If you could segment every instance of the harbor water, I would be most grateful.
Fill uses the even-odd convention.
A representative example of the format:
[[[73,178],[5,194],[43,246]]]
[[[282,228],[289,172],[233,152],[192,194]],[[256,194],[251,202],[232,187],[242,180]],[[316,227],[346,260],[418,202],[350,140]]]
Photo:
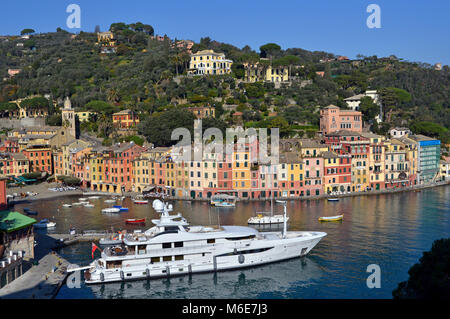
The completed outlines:
[[[80,288],[62,287],[57,298],[257,298],[392,298],[392,290],[396,288],[399,282],[407,280],[409,268],[418,261],[424,251],[429,251],[434,240],[450,236],[450,185],[425,190],[388,194],[342,198],[335,203],[324,199],[316,200],[288,201],[287,208],[289,217],[288,230],[302,230],[323,231],[329,234],[305,257],[246,269],[171,278],[87,286],[82,282]],[[21,212],[27,207],[39,212],[37,219],[47,218],[57,223],[54,233],[67,233],[72,226],[79,230],[122,230],[147,229],[152,226],[151,219],[158,218],[150,203],[146,205],[136,205],[128,198],[117,203],[130,209],[126,212],[105,215],[100,209],[114,205],[103,201],[109,197],[90,200],[94,207],[75,206],[63,209],[62,204],[77,202],[79,195],[17,204],[14,209]],[[235,208],[213,208],[206,202],[172,201],[174,213],[181,212],[191,225],[247,225],[247,220],[258,211],[270,211],[270,202],[238,202]],[[70,262],[82,266],[91,262],[91,244],[85,242],[61,249],[59,253]],[[367,266],[377,264],[381,271],[381,288],[368,288],[366,281],[371,272],[367,272]],[[344,214],[344,221],[320,223],[318,217],[332,215]],[[146,225],[125,225],[124,220],[128,218],[141,218],[147,218]],[[282,213],[283,206],[274,202],[274,212]]]

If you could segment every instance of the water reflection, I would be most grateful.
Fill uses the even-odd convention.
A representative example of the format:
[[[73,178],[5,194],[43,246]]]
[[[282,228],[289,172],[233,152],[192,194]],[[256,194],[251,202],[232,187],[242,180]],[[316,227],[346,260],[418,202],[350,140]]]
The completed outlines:
[[[90,286],[95,297],[108,299],[113,298],[192,298],[194,293],[196,298],[206,299],[213,298],[222,298],[226,299],[237,298],[259,298],[262,292],[270,291],[282,298],[294,285],[302,285],[306,287],[312,285],[323,276],[323,272],[315,262],[307,257],[289,260],[284,262],[246,269],[214,273],[198,274],[188,276],[149,280],[103,284]]]

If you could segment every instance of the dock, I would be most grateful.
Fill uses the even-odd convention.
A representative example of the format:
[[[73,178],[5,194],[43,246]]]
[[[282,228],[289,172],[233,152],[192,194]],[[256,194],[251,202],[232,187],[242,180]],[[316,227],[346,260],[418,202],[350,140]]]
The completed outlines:
[[[0,289],[0,299],[53,299],[57,294],[59,290],[67,278],[68,274],[66,270],[69,265],[69,262],[54,252],[48,254],[40,260],[38,264],[33,266],[21,276],[7,285]]]
[[[102,238],[106,237],[112,234],[107,232],[101,231],[83,231],[85,232],[74,234],[48,234],[48,236],[56,240],[57,244],[56,248],[64,247],[75,244],[81,242],[87,242],[98,241]]]

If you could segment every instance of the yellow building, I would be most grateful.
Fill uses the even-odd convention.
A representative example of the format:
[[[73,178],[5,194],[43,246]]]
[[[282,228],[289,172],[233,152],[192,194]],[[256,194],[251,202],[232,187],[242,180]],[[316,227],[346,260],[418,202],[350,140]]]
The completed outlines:
[[[96,114],[97,114],[96,112],[88,111],[78,111],[74,113],[78,116],[79,122],[88,122],[90,118],[91,115]]]
[[[301,139],[299,140],[300,150],[300,154],[304,157],[315,157],[320,156],[320,154],[329,150],[327,145],[319,143],[319,142],[314,140],[308,139]]]
[[[364,137],[369,139],[370,142],[369,163],[370,188],[377,190],[384,188],[385,182],[384,167],[385,169],[385,147],[384,143],[386,139],[384,136],[378,135],[371,133],[363,132],[359,134]]]
[[[132,190],[136,192],[141,192],[148,187],[152,186],[150,175],[151,170],[150,167],[151,160],[145,154],[141,154],[139,158],[134,159],[133,164],[133,183]]]
[[[99,32],[97,33],[98,43],[102,45],[104,45],[115,46],[116,42],[114,39],[114,36],[112,32],[108,31],[104,32]]]
[[[279,66],[275,67],[271,65],[266,65],[269,63],[268,59],[260,59],[268,62],[263,64],[258,62],[254,64],[248,63],[244,64],[245,71],[245,75],[244,80],[251,83],[258,82],[270,82],[274,83],[289,82],[289,71],[288,67],[284,66]]]
[[[82,150],[90,150],[90,143],[86,142],[82,140],[77,140],[73,139],[66,143],[62,144],[58,150],[54,152],[53,156],[53,160],[55,169],[55,177],[62,175],[67,176],[72,176],[74,172],[74,168],[72,167],[73,161],[73,156],[77,153]]]
[[[408,181],[409,173],[409,163],[407,159],[407,151],[404,144],[396,139],[392,139],[392,140],[385,142],[385,168],[384,170],[386,187],[389,187],[393,185],[400,186],[399,183],[402,186],[409,186],[409,179]]]
[[[198,75],[214,75],[227,74],[231,73],[231,68],[233,61],[226,59],[224,53],[216,53],[212,50],[203,50],[196,53],[192,54],[191,53],[190,66],[187,74]]]
[[[242,150],[236,146],[232,154],[232,183],[233,189],[240,190],[249,190],[251,187],[251,174],[250,155],[250,151],[248,146],[244,146]]]

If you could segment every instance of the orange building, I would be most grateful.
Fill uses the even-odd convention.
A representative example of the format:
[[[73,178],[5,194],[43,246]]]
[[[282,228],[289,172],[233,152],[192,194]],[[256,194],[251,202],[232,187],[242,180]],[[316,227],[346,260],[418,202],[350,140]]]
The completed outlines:
[[[6,209],[7,205],[6,187],[6,184],[7,178],[0,178],[0,210]]]
[[[139,122],[139,117],[135,112],[128,109],[113,114],[113,125],[119,128],[124,129],[135,127]]]
[[[30,172],[46,172],[50,175],[54,174],[53,173],[53,154],[51,148],[47,145],[33,145],[22,151],[23,154],[28,158],[30,165]]]
[[[215,117],[215,108],[213,107],[203,106],[205,107],[190,107],[186,109],[195,115],[197,119],[202,119],[208,117]]]
[[[340,130],[346,130],[361,133],[362,131],[362,113],[358,111],[346,110],[341,110],[338,106],[330,105],[320,110],[320,131],[325,135]]]

